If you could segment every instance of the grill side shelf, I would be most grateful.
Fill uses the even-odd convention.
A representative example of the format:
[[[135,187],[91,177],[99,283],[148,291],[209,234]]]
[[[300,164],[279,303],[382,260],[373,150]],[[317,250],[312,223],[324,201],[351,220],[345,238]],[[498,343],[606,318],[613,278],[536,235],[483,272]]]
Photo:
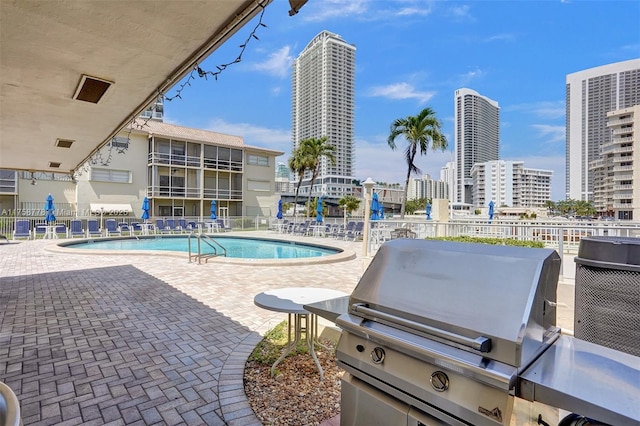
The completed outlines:
[[[372,309],[364,304],[358,303],[354,303],[351,307],[351,312],[356,312],[361,314],[368,319],[374,320],[376,318],[397,324],[404,327],[418,331],[425,334],[456,343],[482,353],[487,353],[491,351],[491,338],[480,336],[475,339],[423,324],[400,317]]]

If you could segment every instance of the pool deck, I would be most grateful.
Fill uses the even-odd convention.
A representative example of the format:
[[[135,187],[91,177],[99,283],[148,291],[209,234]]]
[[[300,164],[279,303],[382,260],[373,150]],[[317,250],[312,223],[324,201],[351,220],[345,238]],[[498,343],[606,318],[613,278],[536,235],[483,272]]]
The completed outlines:
[[[188,263],[187,256],[125,255],[108,253],[99,255],[52,249],[59,240],[44,240],[0,243],[0,379],[12,388],[19,398],[24,425],[77,424],[156,424],[261,425],[248,404],[243,387],[243,369],[247,357],[266,331],[285,319],[286,315],[258,308],[252,298],[264,290],[285,287],[323,287],[350,293],[363,273],[362,243],[329,239],[286,235],[285,239],[333,245],[355,255],[336,263],[305,263],[283,266],[257,262],[247,266],[233,262]],[[565,329],[572,329],[573,322],[573,259],[565,256],[565,268],[558,287],[559,312],[558,324]],[[281,237],[272,232],[236,232],[232,234],[274,238]]]

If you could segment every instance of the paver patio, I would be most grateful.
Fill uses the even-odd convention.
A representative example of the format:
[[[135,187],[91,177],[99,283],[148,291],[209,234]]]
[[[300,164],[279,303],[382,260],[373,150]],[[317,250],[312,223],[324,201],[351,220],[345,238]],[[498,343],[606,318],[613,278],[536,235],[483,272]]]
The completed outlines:
[[[253,296],[264,290],[282,287],[325,287],[350,293],[362,272],[362,258],[337,263],[294,266],[242,265],[211,261],[207,264],[188,263],[187,257],[109,254],[98,255],[52,252],[47,249],[57,242],[39,240],[0,245],[0,379],[13,389],[20,401],[24,425],[73,424],[167,424],[251,425],[259,423],[248,404],[243,388],[243,370],[246,359],[263,334],[287,316],[255,307]],[[561,326],[571,328],[572,285],[561,284],[559,290],[567,298]],[[331,244],[361,254],[361,243],[302,237],[287,237]],[[254,233],[250,235],[274,237],[273,233]]]

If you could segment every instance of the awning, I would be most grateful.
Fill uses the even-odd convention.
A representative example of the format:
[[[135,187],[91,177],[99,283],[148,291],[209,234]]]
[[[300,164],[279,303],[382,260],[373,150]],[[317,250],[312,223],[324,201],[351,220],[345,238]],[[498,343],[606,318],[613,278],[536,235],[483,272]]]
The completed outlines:
[[[133,210],[130,204],[106,204],[90,203],[90,209],[92,214],[117,215],[127,215],[133,212]]]

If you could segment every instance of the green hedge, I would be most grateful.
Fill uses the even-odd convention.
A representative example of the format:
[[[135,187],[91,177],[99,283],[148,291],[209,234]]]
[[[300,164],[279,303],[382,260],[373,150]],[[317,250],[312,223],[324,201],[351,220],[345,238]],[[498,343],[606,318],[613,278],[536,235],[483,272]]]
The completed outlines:
[[[544,248],[545,246],[543,242],[539,241],[532,241],[509,239],[466,236],[461,236],[457,237],[450,237],[428,238],[426,239],[458,242],[477,243],[499,245],[515,246],[535,248]]]

